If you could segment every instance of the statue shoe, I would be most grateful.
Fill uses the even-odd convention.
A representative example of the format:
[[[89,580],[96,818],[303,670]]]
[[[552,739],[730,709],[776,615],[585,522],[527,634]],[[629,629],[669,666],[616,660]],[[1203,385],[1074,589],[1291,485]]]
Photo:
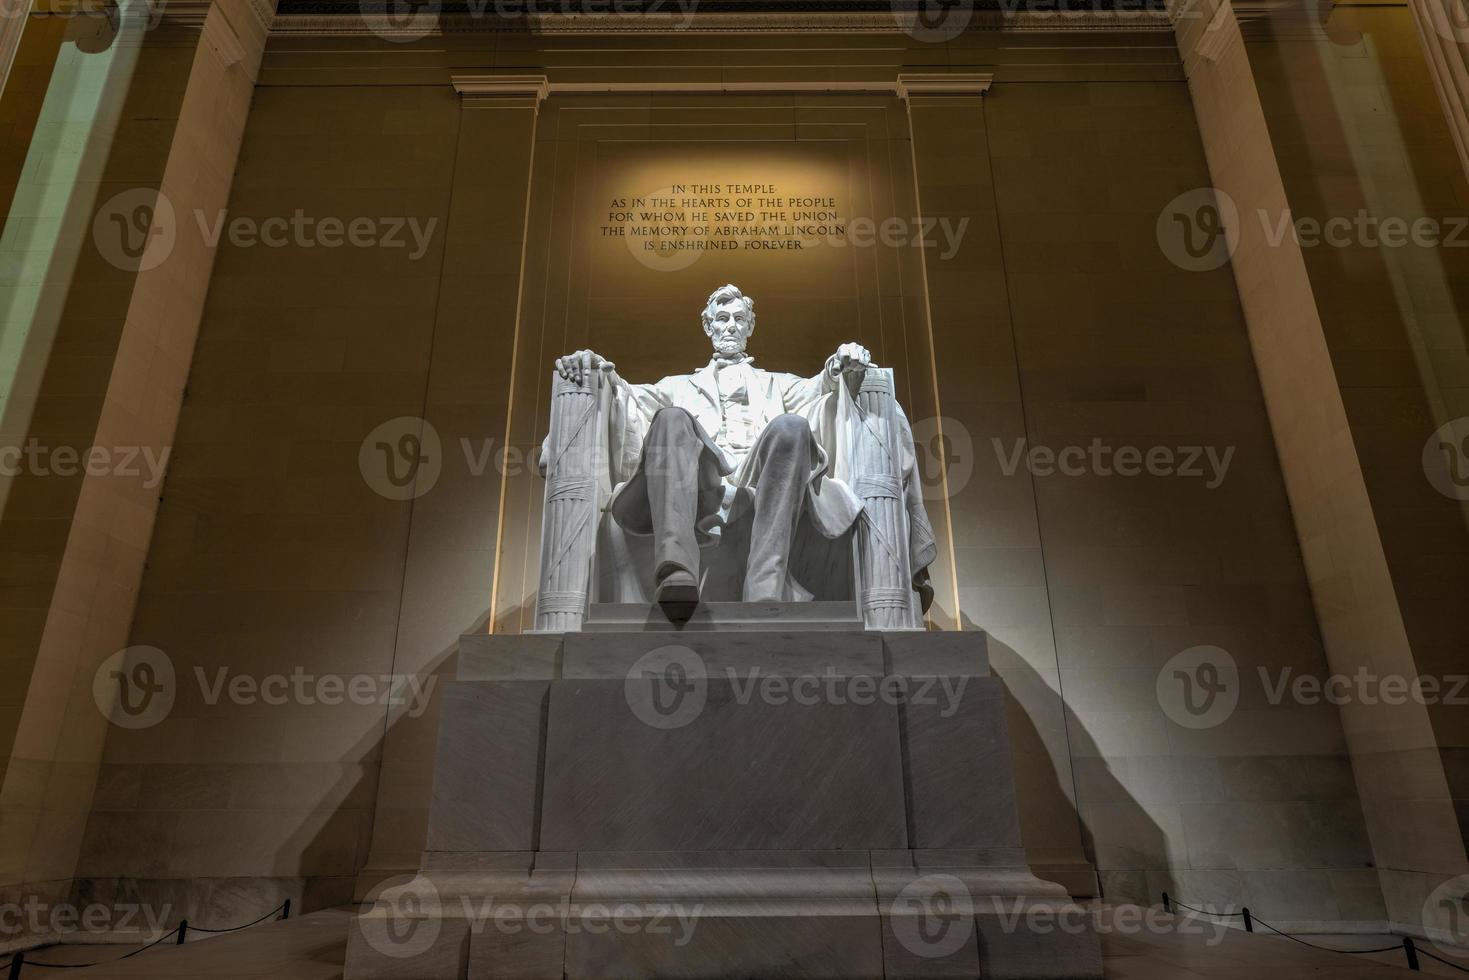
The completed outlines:
[[[699,593],[697,579],[693,574],[677,567],[660,579],[655,589],[655,599],[660,605],[693,606],[699,602]]]

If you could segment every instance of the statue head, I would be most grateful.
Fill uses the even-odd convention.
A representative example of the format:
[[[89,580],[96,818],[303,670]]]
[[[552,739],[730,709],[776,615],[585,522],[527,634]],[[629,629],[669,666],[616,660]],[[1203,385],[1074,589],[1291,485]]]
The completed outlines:
[[[715,290],[710,296],[702,313],[703,329],[711,341],[716,354],[727,356],[738,354],[744,351],[749,337],[753,334],[756,317],[753,300],[731,283]]]

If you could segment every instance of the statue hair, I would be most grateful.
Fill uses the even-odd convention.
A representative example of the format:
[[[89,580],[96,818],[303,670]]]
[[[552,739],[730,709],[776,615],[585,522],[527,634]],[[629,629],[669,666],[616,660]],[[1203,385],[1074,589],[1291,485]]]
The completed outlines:
[[[713,310],[718,306],[733,300],[741,300],[749,318],[750,328],[753,333],[756,317],[753,299],[745,294],[736,286],[732,284],[727,284],[715,290],[709,297],[701,314],[701,321],[707,329],[713,318]]]

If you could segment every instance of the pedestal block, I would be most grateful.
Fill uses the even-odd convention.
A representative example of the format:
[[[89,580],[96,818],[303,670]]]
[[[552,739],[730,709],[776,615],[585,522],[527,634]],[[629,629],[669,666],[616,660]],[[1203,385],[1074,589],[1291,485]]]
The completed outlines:
[[[691,629],[464,637],[455,681],[445,692],[428,839],[421,874],[386,886],[358,921],[348,946],[347,980],[603,977],[1101,977],[1098,941],[1062,888],[1031,875],[1021,849],[1001,686],[990,675],[982,633],[867,632],[844,623],[833,629],[720,628],[717,614]]]

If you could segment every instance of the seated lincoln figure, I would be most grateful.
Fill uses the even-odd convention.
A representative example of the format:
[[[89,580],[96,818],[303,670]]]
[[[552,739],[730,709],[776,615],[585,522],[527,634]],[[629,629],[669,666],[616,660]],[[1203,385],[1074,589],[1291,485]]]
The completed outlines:
[[[852,394],[872,365],[869,351],[858,343],[843,343],[815,376],[809,378],[759,369],[746,348],[757,324],[753,299],[727,284],[710,295],[702,314],[703,329],[714,347],[710,363],[691,374],[666,377],[653,384],[631,384],[618,376],[611,361],[586,349],[556,360],[560,377],[583,385],[598,371],[610,389],[605,449],[615,485],[609,509],[621,532],[650,538],[656,601],[667,604],[696,604],[709,569],[701,569],[701,549],[736,524],[741,528],[742,597],[745,602],[811,599],[790,573],[793,551],[801,534],[833,542],[847,534],[863,516],[863,501],[832,469],[843,450],[843,428],[862,427]],[[905,502],[914,590],[924,593],[934,545],[915,479],[895,495]],[[903,419],[903,472],[913,472],[912,440]]]

